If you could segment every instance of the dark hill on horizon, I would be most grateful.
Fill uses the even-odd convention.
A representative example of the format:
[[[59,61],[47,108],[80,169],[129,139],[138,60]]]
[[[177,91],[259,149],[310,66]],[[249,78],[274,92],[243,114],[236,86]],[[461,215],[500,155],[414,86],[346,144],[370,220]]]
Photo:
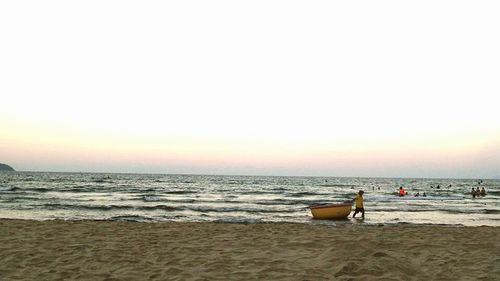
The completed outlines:
[[[0,163],[0,171],[15,171],[15,169],[14,169],[10,166],[6,164]]]

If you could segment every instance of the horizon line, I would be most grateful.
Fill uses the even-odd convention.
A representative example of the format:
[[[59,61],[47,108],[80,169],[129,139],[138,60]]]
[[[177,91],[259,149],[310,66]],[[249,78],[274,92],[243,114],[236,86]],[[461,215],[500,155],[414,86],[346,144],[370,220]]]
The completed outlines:
[[[355,176],[315,175],[276,175],[254,174],[238,174],[196,173],[174,173],[152,172],[126,172],[86,171],[54,171],[32,170],[17,170],[13,171],[2,171],[7,173],[11,172],[36,173],[67,173],[78,174],[76,173],[85,174],[124,174],[147,175],[168,175],[191,176],[231,176],[254,177],[296,177],[319,178],[372,178],[405,179],[450,179],[473,180],[479,180],[483,179],[488,180],[499,180],[500,178],[499,176],[493,177],[471,178],[440,177],[412,177],[402,176],[398,177],[392,176]]]

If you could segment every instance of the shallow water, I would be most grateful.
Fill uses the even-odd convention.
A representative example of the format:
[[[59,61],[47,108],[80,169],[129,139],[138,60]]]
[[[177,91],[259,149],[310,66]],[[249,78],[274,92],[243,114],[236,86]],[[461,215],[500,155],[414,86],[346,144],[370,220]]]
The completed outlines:
[[[79,220],[83,219],[102,220],[165,221],[211,221],[234,222],[286,222],[330,224],[355,223],[375,224],[400,223],[465,225],[472,226],[481,225],[500,226],[500,180],[484,180],[480,186],[484,186],[488,193],[485,197],[474,198],[469,194],[471,187],[478,187],[478,180],[448,179],[343,178],[323,177],[278,177],[244,176],[166,175],[126,174],[66,173],[0,172],[0,218],[31,219],[39,220],[56,219]],[[366,220],[326,221],[313,220],[307,207],[314,204],[345,201],[353,198],[358,190],[364,190]],[[410,196],[398,197],[397,190],[401,184],[405,187]],[[426,193],[428,197],[413,197],[416,192]]]

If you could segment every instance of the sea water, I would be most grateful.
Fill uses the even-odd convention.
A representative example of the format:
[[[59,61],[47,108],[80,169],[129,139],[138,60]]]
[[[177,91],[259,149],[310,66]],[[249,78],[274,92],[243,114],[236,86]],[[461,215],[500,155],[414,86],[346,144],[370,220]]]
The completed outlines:
[[[324,224],[355,223],[376,224],[407,223],[416,224],[437,224],[477,226],[481,225],[500,226],[500,180],[454,179],[359,178],[325,177],[295,177],[243,176],[132,174],[14,172],[13,172],[0,173],[0,218],[44,220],[58,219],[67,220],[123,220],[156,222],[169,221],[202,221],[252,223],[265,222],[283,222]],[[353,199],[359,190],[364,190],[365,220],[325,221],[313,220],[307,206],[323,203],[338,203]],[[473,198],[470,194],[471,187],[486,188],[487,196]],[[410,195],[402,197],[397,196],[398,187],[403,185]],[[413,197],[417,193],[426,193],[426,197]]]

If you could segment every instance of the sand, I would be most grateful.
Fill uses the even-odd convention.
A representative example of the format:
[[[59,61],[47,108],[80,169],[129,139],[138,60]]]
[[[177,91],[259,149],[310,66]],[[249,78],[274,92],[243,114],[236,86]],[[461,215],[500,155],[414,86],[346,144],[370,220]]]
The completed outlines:
[[[46,221],[0,220],[0,280],[500,280],[500,227],[459,227],[403,225],[383,226],[368,226],[361,224],[350,224],[341,226],[294,224],[236,224],[214,223],[151,223],[92,221]]]

